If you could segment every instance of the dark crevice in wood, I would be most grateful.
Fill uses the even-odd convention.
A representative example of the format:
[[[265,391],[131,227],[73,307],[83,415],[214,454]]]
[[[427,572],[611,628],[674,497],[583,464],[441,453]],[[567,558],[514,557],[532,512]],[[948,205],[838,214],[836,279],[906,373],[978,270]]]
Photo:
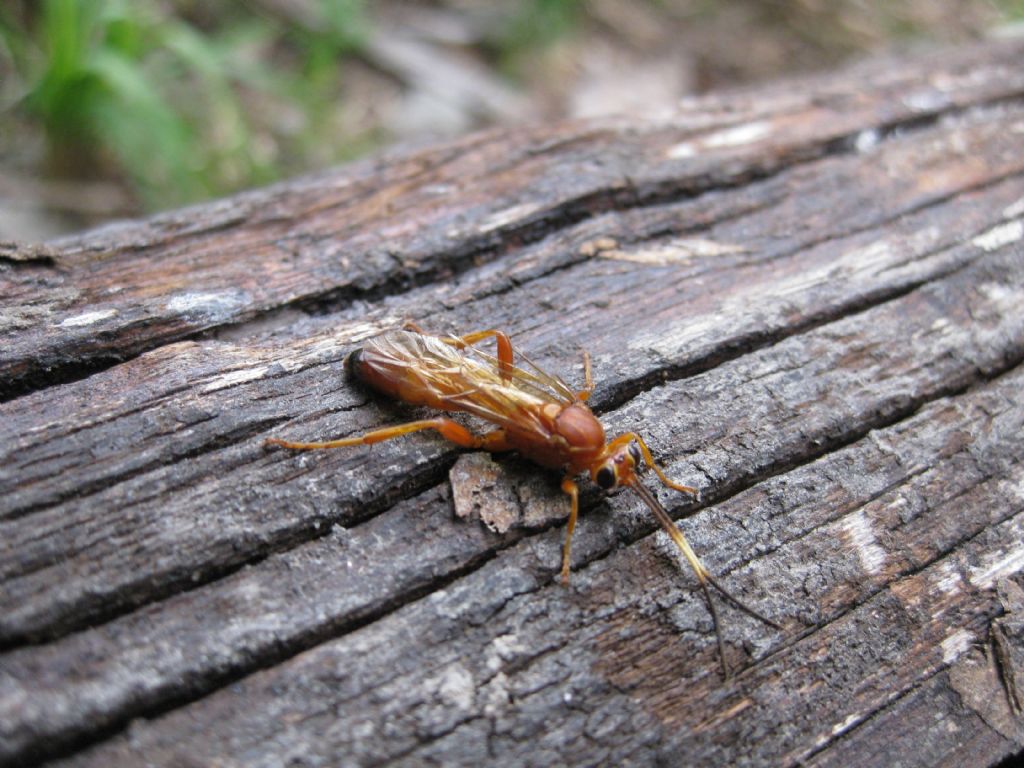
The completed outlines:
[[[867,607],[891,592],[893,585],[919,575],[953,553],[966,547],[987,533],[985,529],[953,543],[917,565],[902,570],[886,583],[869,589],[846,607],[829,615],[826,620],[805,627],[794,633],[792,624],[786,625],[784,641],[773,646],[766,654],[737,670],[733,670],[732,683],[738,684],[756,672],[758,667],[780,657],[817,633]],[[885,712],[888,707],[876,711],[836,737],[820,745],[801,757],[805,761],[826,750],[861,726]],[[502,670],[506,675],[527,668],[538,660],[562,650],[561,646],[553,646],[518,659],[515,665],[508,665]],[[898,692],[888,706],[892,706],[900,699],[911,694],[935,676],[947,672],[948,664],[941,664],[925,677],[914,681],[912,685]],[[429,737],[384,762],[388,764],[404,757],[448,735],[464,723],[459,723],[453,729]],[[994,600],[991,609],[973,619],[978,629],[987,629],[991,620],[1001,615],[1002,607]],[[1024,506],[1017,506],[992,522],[996,525],[1005,523],[1024,512]],[[992,474],[978,479],[978,484],[1001,478],[1003,474]],[[547,582],[524,594],[528,596],[551,585]],[[660,605],[660,612],[668,612],[677,602]],[[794,542],[811,534],[818,528],[812,528],[802,533]],[[723,570],[719,576],[725,577],[736,568]],[[968,489],[955,495],[951,500],[968,493]],[[619,689],[620,694],[629,695],[629,689]],[[763,558],[774,550],[758,553]],[[481,683],[481,687],[488,682],[485,678]],[[603,556],[591,562],[602,560]],[[694,586],[695,596],[698,589]]]
[[[51,255],[43,254],[20,255],[7,254],[0,252],[0,267],[3,267],[16,270],[28,267],[42,267],[55,269],[57,265],[55,258]],[[4,244],[0,242],[0,249]]]
[[[45,243],[31,244],[13,241],[0,240],[0,266],[5,266],[14,270],[27,267],[41,267],[53,269],[58,269],[61,250]]]
[[[1021,764],[1021,761],[1024,756],[1024,751],[1020,750],[1015,744],[1015,751],[1006,756],[1002,761],[996,764],[995,768],[1015,768]]]
[[[15,510],[7,516],[0,516],[0,520],[16,520],[63,503],[73,498],[81,499],[110,488],[113,485],[124,482],[169,465],[197,458],[203,455],[225,448],[287,422],[286,417],[264,419],[249,423],[218,435],[204,444],[179,453],[164,456],[159,459],[132,468],[113,477],[107,476],[100,476],[91,481],[53,497],[42,504],[29,506]],[[204,422],[213,420],[216,416],[210,415],[205,418],[182,426],[183,430]],[[237,462],[235,466],[240,466],[248,461],[244,459]],[[135,503],[145,501],[145,497],[137,497]]]
[[[912,685],[900,691],[883,707],[873,712],[836,736],[818,745],[801,756],[801,760],[812,760],[818,755],[832,748],[843,740],[852,736],[858,729],[868,725],[874,720],[885,716],[890,709],[938,676],[947,673],[950,668],[949,664],[944,663],[936,666],[932,672],[914,681]],[[901,573],[892,583],[897,585],[901,580],[915,576],[944,557],[968,545],[979,537],[985,534],[983,530],[976,535],[962,541],[920,568]],[[829,623],[837,621],[890,591],[892,584],[889,584],[872,591],[856,604],[830,618]],[[992,620],[1002,615],[1002,606],[994,599],[989,610],[974,617],[973,622],[979,630],[987,631],[991,624]],[[998,521],[1005,522],[1024,512],[1023,506]],[[826,624],[812,630],[817,631]],[[978,634],[984,635],[985,631]]]
[[[653,386],[668,381],[686,379],[753,352],[768,348],[789,338],[856,315],[909,294],[923,286],[968,268],[974,261],[969,260],[920,280],[865,296],[775,332],[756,333],[738,338],[730,345],[716,349],[714,354],[679,367],[668,366],[636,379],[628,380],[593,405],[596,413],[605,413],[617,409]],[[1024,347],[1011,352],[1000,367],[989,372],[976,371],[976,376],[950,382],[943,388],[912,399],[861,424],[853,431],[833,437],[771,466],[762,468],[759,474],[739,478],[706,491],[701,503],[687,503],[683,512],[670,510],[677,519],[694,516],[708,506],[720,503],[769,478],[786,473],[860,440],[871,431],[889,426],[911,416],[922,407],[933,400],[957,395],[1010,371],[1024,360]],[[160,592],[149,597],[158,600],[215,582],[235,572],[240,568],[320,537],[325,533],[310,523],[291,529],[248,558],[228,566],[166,577]],[[47,628],[46,633],[4,638],[0,643],[0,652],[19,646],[51,641],[90,624],[103,623],[135,610],[150,601],[146,596],[135,600],[129,588],[118,601],[105,600],[96,612]],[[361,504],[359,516],[348,523],[350,527],[366,521],[402,500],[423,492],[441,482],[460,452],[453,449],[444,454],[436,464],[417,468],[416,475],[408,478],[399,495],[392,493],[370,504]],[[597,496],[581,498],[583,512],[598,504]],[[552,521],[533,530],[535,536],[560,525],[560,521]],[[262,431],[258,426],[241,430],[239,439],[247,438]],[[234,442],[226,435],[208,450],[221,448]],[[285,420],[269,420],[260,424],[264,427],[273,427]],[[109,485],[109,477],[104,485],[98,482],[93,492]],[[145,474],[145,467],[130,475]]]
[[[239,664],[227,671],[190,680],[186,687],[169,689],[147,697],[147,702],[133,702],[132,712],[119,714],[115,722],[99,731],[68,733],[25,755],[25,764],[62,757],[116,735],[135,717],[155,717],[206,697],[244,678],[281,663],[319,644],[332,641],[381,619],[402,608],[477,571],[501,552],[522,539],[510,536],[457,568],[364,613],[320,625],[313,631],[299,635],[251,657],[251,663]],[[880,419],[836,440],[821,444],[800,461],[781,463],[768,471],[715,489],[700,507],[687,511],[688,516],[714,504],[718,504],[768,479],[813,462],[830,453],[852,444],[878,429],[894,425],[911,416],[930,402],[963,394],[982,383],[993,381],[1019,367],[1024,360],[1024,353],[1004,368],[975,377],[952,390],[943,389],[929,396],[911,401],[884,419]],[[740,679],[761,664],[824,628],[888,590],[891,585],[880,585],[859,598],[857,603],[789,637],[765,656],[737,671],[736,678]],[[910,577],[982,535],[982,531],[935,554],[922,563],[900,572],[899,579]],[[557,577],[557,569],[553,565],[547,579],[541,579],[536,588],[511,595],[499,605],[495,612],[508,602],[549,587]],[[516,662],[521,667],[558,649],[549,647]],[[613,554],[620,547],[612,547],[608,552],[576,565],[576,570],[592,565]],[[650,527],[638,535],[621,540],[619,546],[630,546],[654,532]],[[1021,513],[1024,507],[1014,508],[996,522],[1004,522]],[[264,560],[270,552],[233,568],[231,572]],[[891,491],[890,487],[865,500],[859,507]],[[985,474],[978,483],[996,479],[1001,475]],[[724,578],[737,568],[727,568],[717,575]],[[556,521],[540,530],[545,531],[562,524]],[[318,536],[327,535],[331,526],[325,526]],[[800,539],[814,532],[813,528],[802,533]],[[903,478],[896,486],[906,483],[909,478]],[[195,589],[210,582],[189,586]]]
[[[446,258],[417,273],[393,272],[369,286],[349,286],[305,296],[271,307],[253,308],[233,322],[212,324],[192,331],[172,333],[136,344],[123,344],[115,355],[106,350],[91,356],[88,349],[79,349],[74,360],[53,359],[25,361],[25,372],[0,382],[0,403],[53,386],[78,381],[168,343],[200,339],[220,329],[236,327],[285,310],[321,315],[343,310],[358,301],[372,302],[394,297],[441,280],[451,280],[481,264],[491,262],[514,249],[539,242],[584,221],[609,212],[620,212],[696,199],[705,194],[729,190],[775,177],[796,167],[825,158],[858,152],[855,143],[863,128],[846,135],[802,146],[798,151],[783,152],[774,162],[760,165],[754,163],[738,172],[708,173],[685,180],[661,180],[635,185],[628,179],[624,190],[604,188],[566,201],[520,223],[470,239],[459,246],[446,250]],[[993,106],[1020,103],[1021,94],[1010,94],[964,106],[955,105],[883,123],[875,129],[880,141],[929,128],[942,119]],[[245,223],[245,216],[214,224],[214,231]]]
[[[336,518],[327,517],[305,522],[288,528],[273,540],[250,552],[244,558],[178,571],[169,571],[163,574],[159,588],[154,589],[148,579],[143,581],[147,588],[138,594],[132,584],[127,584],[115,595],[93,601],[93,608],[25,634],[10,633],[0,638],[0,653],[55,641],[75,632],[115,620],[142,607],[202,588],[231,576],[243,568],[255,566],[268,558],[329,535],[346,508],[338,510]],[[453,452],[416,468],[416,472],[394,491],[360,504],[356,515],[347,517],[344,528],[354,528],[408,498],[446,481],[447,475],[458,454]],[[25,575],[50,564],[41,563],[35,568],[22,570]],[[500,546],[490,552],[500,551]]]
[[[931,128],[941,120],[965,115],[974,112],[1000,107],[1024,105],[1024,91],[1006,93],[989,99],[983,99],[964,105],[949,105],[933,110],[926,110],[920,114],[879,123],[877,127],[867,130],[876,134],[879,143]],[[858,153],[857,141],[866,130],[859,130],[847,135],[830,140],[826,143],[836,155]]]
[[[44,364],[37,364],[33,361],[25,364],[26,373],[0,381],[0,404],[8,402],[29,394],[56,386],[78,382],[133,358],[157,346],[153,345],[136,351],[123,354],[101,354],[86,359],[63,362],[48,361]]]

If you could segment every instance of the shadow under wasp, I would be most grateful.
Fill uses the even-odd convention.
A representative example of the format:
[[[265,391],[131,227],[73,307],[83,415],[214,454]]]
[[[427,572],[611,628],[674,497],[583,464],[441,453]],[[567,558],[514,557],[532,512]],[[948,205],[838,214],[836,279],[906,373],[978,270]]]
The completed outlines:
[[[264,443],[299,451],[373,444],[423,430],[432,430],[461,447],[497,452],[514,450],[539,465],[564,470],[561,488],[570,498],[571,504],[562,556],[561,579],[569,582],[571,541],[578,516],[578,487],[574,477],[588,471],[593,482],[607,492],[624,486],[637,495],[683,554],[698,579],[713,620],[723,672],[729,677],[718,615],[709,584],[737,608],[777,630],[782,627],[733,596],[706,569],[664,507],[637,476],[642,461],[649,465],[664,486],[699,499],[698,489],[672,481],[657,464],[641,435],[630,431],[607,442],[602,424],[585,403],[594,389],[589,355],[584,353],[585,389],[574,390],[558,377],[544,371],[512,345],[507,333],[491,329],[460,336],[430,336],[411,324],[400,330],[387,331],[348,355],[344,364],[350,376],[379,392],[409,404],[450,412],[465,412],[492,423],[496,428],[478,436],[454,420],[438,416],[374,430],[360,435],[322,442],[296,442],[270,437]],[[491,337],[496,341],[496,355],[491,355],[474,345]]]

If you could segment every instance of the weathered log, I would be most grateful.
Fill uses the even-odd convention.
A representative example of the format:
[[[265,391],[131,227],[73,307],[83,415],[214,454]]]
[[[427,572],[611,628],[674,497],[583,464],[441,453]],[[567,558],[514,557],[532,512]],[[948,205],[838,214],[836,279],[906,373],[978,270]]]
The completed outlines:
[[[470,764],[923,765],[998,762],[1024,745],[1015,681],[1022,680],[1019,581],[1024,559],[1024,74],[1020,41],[872,63],[830,75],[695,101],[657,122],[619,119],[479,135],[435,149],[396,155],[216,203],[30,248],[10,246],[0,255],[5,339],[0,360],[0,715],[0,763],[18,765],[53,759],[76,765]],[[522,524],[502,533],[454,516],[447,475],[460,453],[431,434],[357,449],[295,455],[262,447],[267,436],[317,440],[401,421],[410,411],[358,390],[341,376],[341,359],[362,339],[408,319],[441,332],[503,327],[539,364],[576,381],[582,347],[591,351],[598,385],[591,402],[611,433],[640,430],[670,475],[702,487],[701,503],[660,493],[711,570],[733,591],[785,626],[777,632],[723,606],[729,666],[744,671],[723,681],[707,606],[651,518],[631,498],[585,492],[568,590],[557,581],[566,506],[556,478],[509,456],[475,498],[527,509]]]

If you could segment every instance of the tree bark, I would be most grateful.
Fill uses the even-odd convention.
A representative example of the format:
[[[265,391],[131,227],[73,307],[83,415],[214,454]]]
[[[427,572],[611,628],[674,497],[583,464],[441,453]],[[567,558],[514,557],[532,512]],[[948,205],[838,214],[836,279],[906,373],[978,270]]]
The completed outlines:
[[[602,765],[992,765],[1022,749],[1024,536],[1024,42],[1008,41],[904,58],[879,59],[840,72],[695,100],[657,121],[632,117],[485,133],[431,149],[400,153],[228,199],[31,248],[9,243],[0,252],[0,454],[0,763],[84,765]],[[670,476],[703,490],[701,502],[658,490],[707,566],[727,588],[783,626],[776,631],[719,602],[732,678],[722,679],[708,606],[666,538],[635,498],[584,491],[568,589],[557,578],[567,505],[556,476],[509,455],[485,463],[426,433],[364,448],[295,454],[262,446],[268,436],[311,441],[357,433],[422,414],[363,391],[343,377],[341,360],[364,339],[408,321],[445,334],[501,327],[542,368],[582,383],[581,349],[590,351],[598,385],[590,401],[610,433],[641,432]],[[454,515],[453,496],[474,504],[495,529]]]

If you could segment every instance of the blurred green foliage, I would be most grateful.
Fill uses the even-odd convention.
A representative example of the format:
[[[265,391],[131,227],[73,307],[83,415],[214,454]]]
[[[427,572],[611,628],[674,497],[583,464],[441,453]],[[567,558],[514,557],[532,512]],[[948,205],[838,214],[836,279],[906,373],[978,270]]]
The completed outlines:
[[[520,69],[524,58],[532,55],[578,29],[584,19],[586,8],[586,0],[528,0],[513,4],[513,12],[492,44],[497,51],[499,63],[503,70],[514,74]]]
[[[360,0],[319,0],[319,24],[307,26],[285,25],[270,17],[238,12],[231,4],[216,9],[216,25],[202,29],[187,20],[188,4],[174,9],[153,0],[46,0],[28,14],[0,10],[0,38],[18,86],[5,88],[6,109],[44,129],[51,171],[56,175],[88,177],[116,171],[131,178],[146,208],[165,207],[272,180],[284,172],[279,159],[320,142],[326,118],[325,107],[337,97],[341,55],[359,47],[367,25]]]
[[[164,208],[249,187],[363,154],[383,140],[385,127],[371,114],[375,93],[355,103],[345,100],[344,67],[365,47],[371,30],[366,0],[0,0],[0,137],[20,131],[19,138],[44,136],[49,174],[60,179],[127,179],[145,209]],[[585,46],[588,33],[614,37],[620,33],[617,23],[645,6],[656,9],[670,30],[699,30],[687,38],[696,67],[711,87],[737,77],[768,76],[792,69],[819,67],[885,39],[932,31],[945,24],[940,0],[839,2],[756,0],[728,3],[717,0],[623,0],[616,8],[590,0],[479,0],[475,3],[419,3],[485,19],[473,44],[485,59],[526,82],[550,79],[542,50],[563,39]],[[981,0],[970,7],[988,4],[1004,20],[1024,18],[1024,0]],[[0,142],[0,150],[14,156],[15,141]],[[759,54],[742,44],[756,35]]]

